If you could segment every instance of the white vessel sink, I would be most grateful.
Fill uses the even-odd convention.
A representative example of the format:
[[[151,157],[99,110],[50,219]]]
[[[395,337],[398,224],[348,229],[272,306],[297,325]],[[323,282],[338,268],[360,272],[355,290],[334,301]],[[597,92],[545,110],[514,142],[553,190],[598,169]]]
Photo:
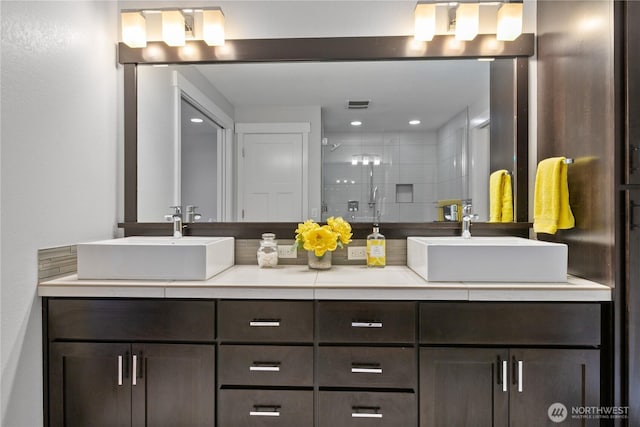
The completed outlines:
[[[466,239],[459,237],[407,237],[407,266],[428,281],[503,282],[567,282],[567,245],[514,237],[473,237]]]
[[[137,236],[124,238],[77,244],[78,268],[78,279],[138,279],[161,280],[205,280],[234,265],[234,239],[230,237],[150,237]]]

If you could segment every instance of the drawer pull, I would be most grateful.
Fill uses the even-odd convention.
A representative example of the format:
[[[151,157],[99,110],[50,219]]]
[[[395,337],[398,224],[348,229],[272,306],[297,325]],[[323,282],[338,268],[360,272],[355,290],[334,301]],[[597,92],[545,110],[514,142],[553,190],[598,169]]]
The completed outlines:
[[[255,372],[261,371],[262,372],[279,372],[280,370],[280,363],[278,362],[254,362],[249,368],[250,371]]]
[[[382,328],[383,326],[383,322],[381,321],[351,321],[351,326],[355,328]]]
[[[280,406],[254,406],[254,410],[249,412],[250,417],[251,416],[276,417],[280,416]]]
[[[352,407],[352,412],[351,414],[352,418],[375,418],[379,419],[383,418],[383,415],[380,411],[380,407]]]
[[[254,319],[249,322],[250,327],[280,327],[280,319]]]
[[[353,364],[351,368],[351,373],[359,373],[378,374],[382,374],[383,372],[382,366],[381,368],[379,364],[371,364],[373,365],[365,364]]]

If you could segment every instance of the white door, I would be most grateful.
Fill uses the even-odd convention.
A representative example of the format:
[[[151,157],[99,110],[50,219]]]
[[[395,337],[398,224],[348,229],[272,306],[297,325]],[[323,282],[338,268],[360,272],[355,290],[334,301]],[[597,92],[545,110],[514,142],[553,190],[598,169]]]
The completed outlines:
[[[241,174],[240,185],[240,220],[247,222],[294,222],[303,220],[304,212],[303,188],[305,184],[304,173],[304,135],[300,133],[273,133],[246,133],[242,135],[240,165],[239,170]]]

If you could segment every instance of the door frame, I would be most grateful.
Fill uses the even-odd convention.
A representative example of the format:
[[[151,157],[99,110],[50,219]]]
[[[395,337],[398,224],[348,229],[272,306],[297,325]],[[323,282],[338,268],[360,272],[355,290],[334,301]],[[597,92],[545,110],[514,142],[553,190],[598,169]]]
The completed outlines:
[[[237,169],[236,190],[237,198],[236,221],[243,223],[242,214],[244,195],[244,163],[242,154],[244,149],[244,141],[245,135],[252,134],[300,134],[302,138],[302,196],[301,205],[303,219],[309,217],[309,144],[310,122],[277,122],[275,123],[236,123],[235,130],[237,140],[236,149]]]

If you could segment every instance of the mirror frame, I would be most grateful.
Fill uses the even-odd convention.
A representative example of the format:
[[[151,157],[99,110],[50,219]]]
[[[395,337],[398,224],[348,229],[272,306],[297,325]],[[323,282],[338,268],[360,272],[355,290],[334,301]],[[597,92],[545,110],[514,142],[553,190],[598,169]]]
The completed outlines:
[[[137,223],[137,165],[138,161],[137,144],[137,65],[275,62],[302,62],[377,61],[492,58],[514,60],[515,117],[514,122],[515,147],[514,184],[514,223],[476,223],[473,228],[484,234],[520,234],[528,237],[528,114],[528,73],[529,59],[534,53],[535,36],[527,32],[513,41],[497,41],[495,35],[483,34],[468,42],[457,42],[453,35],[438,35],[430,42],[415,43],[413,36],[252,39],[227,40],[223,47],[211,47],[198,40],[187,42],[188,49],[168,46],[162,42],[149,42],[145,48],[131,48],[122,42],[118,43],[118,61],[124,69],[124,222],[118,225],[128,235],[166,235],[172,225],[163,223]],[[258,238],[265,229],[292,235],[296,224],[286,223],[191,223],[186,233],[194,235],[226,235],[238,238]],[[453,235],[460,230],[460,223],[386,223],[382,225],[388,238],[404,238],[410,235],[430,234]],[[364,238],[370,231],[370,223],[354,223],[354,238]]]

